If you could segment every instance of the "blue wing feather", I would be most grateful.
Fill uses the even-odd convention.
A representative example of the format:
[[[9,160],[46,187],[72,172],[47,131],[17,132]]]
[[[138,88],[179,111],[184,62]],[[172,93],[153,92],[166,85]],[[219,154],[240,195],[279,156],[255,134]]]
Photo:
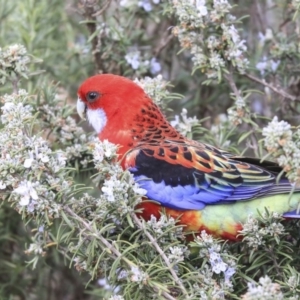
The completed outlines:
[[[207,205],[219,204],[252,199],[266,195],[282,193],[287,193],[291,190],[291,186],[285,178],[276,186],[276,172],[274,172],[274,163],[269,163],[272,167],[272,172],[260,165],[258,160],[251,159],[251,164],[219,153],[214,158],[214,153],[212,152],[209,162],[222,158],[222,163],[216,164],[227,168],[217,170],[211,169],[209,173],[195,167],[186,166],[184,158],[178,152],[176,161],[169,161],[164,157],[155,156],[155,149],[152,151],[153,155],[149,155],[147,151],[144,151],[143,147],[139,147],[138,151],[135,150],[127,154],[126,160],[130,162],[134,161],[134,165],[128,163],[129,170],[141,187],[147,190],[147,197],[160,203],[164,206],[175,209],[184,210],[201,210]],[[201,149],[191,144],[188,148],[193,153],[197,152],[197,157],[202,163],[204,158],[208,158],[207,151],[203,152],[203,156],[201,156]]]

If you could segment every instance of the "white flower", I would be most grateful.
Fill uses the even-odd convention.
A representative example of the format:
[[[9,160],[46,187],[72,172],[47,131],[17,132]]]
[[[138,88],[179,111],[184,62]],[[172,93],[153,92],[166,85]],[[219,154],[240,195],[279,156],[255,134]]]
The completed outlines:
[[[133,191],[137,194],[141,196],[143,196],[147,194],[147,190],[144,189],[140,187],[138,183],[135,183],[133,186]]]
[[[214,0],[214,7],[217,12],[221,14],[224,14],[229,12],[229,11],[232,7],[228,2],[227,0]]]
[[[28,203],[27,208],[28,212],[32,212],[30,213],[34,212],[35,206],[37,203],[35,200],[31,200],[29,204]]]
[[[235,274],[236,270],[232,267],[228,267],[224,273],[225,277],[225,281],[227,282],[231,280],[229,279]]]
[[[66,156],[64,152],[60,150],[56,152],[56,158],[58,163],[60,167],[64,167],[66,164],[67,157]]]
[[[23,96],[24,97],[28,95],[28,92],[27,91],[23,89],[19,89],[18,94],[19,96]]]
[[[137,267],[132,267],[131,270],[132,275],[131,276],[131,281],[136,282],[142,282],[146,281],[148,277],[147,273],[146,273],[142,271]]]
[[[121,184],[121,182],[120,181],[116,179],[116,175],[113,175],[110,179],[105,181],[104,185],[101,189],[102,191],[106,197],[108,201],[112,202],[116,200],[114,194],[114,189],[117,189]]]
[[[126,7],[128,4],[128,0],[121,0],[120,2],[120,6]]]
[[[266,57],[263,57],[262,61],[257,63],[256,65],[256,69],[258,69],[260,71],[261,75],[264,75],[265,71],[268,70],[274,72],[276,71],[281,62],[280,60],[278,61],[274,61],[273,59],[269,60],[268,61]]]
[[[217,52],[213,51],[211,54],[211,57],[209,59],[210,64],[212,68],[218,69],[223,67],[225,66],[225,62],[222,58]]]
[[[167,228],[168,226],[172,226],[171,227],[175,225],[175,219],[171,218],[167,218],[165,215],[161,215],[161,216],[158,221],[157,218],[155,216],[151,215],[151,219],[146,223],[157,233],[155,234],[161,234],[163,233],[163,229]]]
[[[248,283],[248,290],[246,294],[241,297],[244,299],[251,300],[262,299],[269,300],[274,299],[279,300],[284,299],[284,296],[280,290],[280,285],[277,283],[273,283],[269,277],[265,276],[266,277],[261,277],[259,280],[259,284],[253,283],[254,282]]]
[[[267,62],[265,61],[263,61],[256,64],[256,70],[257,68],[260,72],[262,76],[264,74],[266,69],[267,69]]]
[[[42,246],[36,243],[32,243],[28,246],[30,247],[25,251],[25,253],[30,254],[32,253],[37,254],[42,254],[44,252]]]
[[[117,146],[116,145],[111,143],[107,140],[104,140],[102,143],[103,148],[105,157],[108,158],[110,158],[115,155],[117,150]]]
[[[32,199],[33,200],[37,200],[38,198],[38,196],[36,191],[34,188],[35,184],[34,184],[29,181],[22,181],[19,185],[13,192],[22,196],[21,197],[19,204],[22,206],[28,206]]]
[[[2,109],[3,113],[7,113],[14,109],[15,105],[13,104],[15,103],[7,102],[1,107],[1,111]]]
[[[34,160],[33,153],[32,151],[29,151],[29,158],[25,159],[24,163],[24,167],[26,168],[30,168],[31,167]]]
[[[270,123],[269,123],[267,127],[263,128],[262,134],[265,138],[265,146],[269,149],[277,149],[280,145],[279,143],[282,141],[289,142],[292,138],[292,134],[291,125],[285,121],[281,120],[279,123],[277,115],[276,115]]]
[[[198,238],[196,239],[203,240],[204,243],[209,244],[213,244],[213,239],[211,235],[207,234],[208,233],[204,230],[202,230],[201,233],[201,235],[196,237]]]
[[[39,153],[38,158],[44,163],[49,162],[49,156],[46,155],[42,153]]]
[[[170,254],[168,254],[168,258],[173,264],[173,262],[176,263],[180,262],[184,260],[184,254],[187,250],[187,247],[182,247],[174,246],[169,248],[170,252]]]
[[[129,52],[129,53],[125,55],[125,59],[130,66],[131,64],[132,69],[137,70],[139,67],[141,62],[140,59],[140,52],[136,50],[136,51]]]
[[[198,15],[201,16],[206,16],[208,13],[206,5],[206,1],[204,0],[190,0],[190,3],[195,6],[198,12]]]
[[[280,64],[280,61],[276,61],[272,60],[270,61],[271,69],[274,73],[275,72]]]
[[[140,278],[142,273],[138,267],[132,267],[131,270],[132,274],[131,279],[133,282],[139,282],[140,280]]]
[[[158,62],[156,58],[152,58],[150,61],[150,71],[152,74],[156,74],[160,72],[161,70],[161,66],[159,62]]]
[[[261,44],[265,44],[265,42],[273,39],[273,33],[271,29],[269,28],[267,28],[266,31],[265,35],[261,32],[258,33],[258,38]]]
[[[23,56],[26,55],[27,51],[25,47],[22,45],[18,44],[14,44],[9,46],[6,52],[7,55],[11,56],[11,59],[18,60]]]
[[[152,10],[152,6],[150,2],[148,1],[150,0],[143,0],[138,2],[138,6],[142,7],[146,12],[150,12]]]
[[[228,34],[230,35],[233,42],[234,43],[238,43],[240,41],[240,37],[237,30],[234,25],[231,25],[228,29]]]
[[[239,96],[239,98],[238,96],[235,102],[237,108],[240,109],[245,108],[246,104],[245,99],[243,97]]]
[[[94,161],[99,163],[103,161],[104,158],[103,151],[98,151],[99,149],[98,150],[96,146],[93,152]]]
[[[49,156],[42,152],[39,153],[39,149],[38,146],[36,146],[35,149],[35,154],[33,151],[29,151],[29,158],[25,159],[24,163],[24,167],[26,168],[30,168],[32,165],[35,159],[34,156],[38,159],[45,163],[49,162],[50,160]],[[49,150],[47,146],[46,150],[45,148],[41,148],[40,150],[45,151]]]
[[[112,290],[112,286],[107,282],[106,278],[100,278],[102,279],[98,279],[98,283],[103,289],[108,290]]]
[[[6,185],[1,179],[0,184],[0,189],[5,189],[6,187]]]
[[[160,106],[164,107],[163,99],[166,98],[169,93],[166,88],[167,84],[167,83],[163,78],[161,74],[160,74],[153,78],[148,77],[138,80],[137,78],[133,81],[137,84],[142,88],[143,88],[147,95],[154,100],[154,102]]]
[[[220,274],[220,272],[225,272],[228,266],[222,259],[219,253],[215,252],[214,249],[210,248],[209,251],[209,260],[212,267],[212,271],[217,274]]]
[[[100,142],[98,138],[95,138],[93,142],[95,143],[94,146],[93,152],[94,160],[95,163],[100,163],[104,160],[102,159],[112,159],[115,154],[116,156],[117,146],[117,145],[111,143],[107,140],[101,141]]]
[[[117,269],[118,280],[123,280],[127,278],[128,276],[128,271],[124,269]]]
[[[171,121],[170,124],[178,130],[179,130],[180,133],[184,135],[187,135],[192,132],[192,127],[197,125],[198,123],[199,125],[199,121],[195,116],[192,118],[187,116],[187,110],[184,108],[183,107],[181,114],[182,122],[177,114],[175,117],[175,120]]]
[[[24,163],[24,167],[26,168],[30,168],[34,160],[31,158],[29,158],[25,160]]]

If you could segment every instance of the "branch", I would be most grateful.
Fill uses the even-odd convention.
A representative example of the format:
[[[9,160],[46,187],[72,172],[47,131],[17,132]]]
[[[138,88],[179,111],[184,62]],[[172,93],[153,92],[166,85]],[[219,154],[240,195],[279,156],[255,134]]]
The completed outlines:
[[[66,206],[65,205],[64,209],[67,213],[75,219],[84,226],[85,229],[94,234],[94,236],[100,240],[106,248],[110,250],[115,256],[115,257],[120,259],[124,261],[130,268],[134,267],[138,267],[136,265],[125,257],[108,241],[97,231],[92,227],[82,218],[75,213],[70,207]],[[177,300],[173,297],[168,293],[164,291],[160,291],[156,288],[154,287],[155,292],[159,293],[159,292],[168,300]]]
[[[99,38],[97,34],[95,34],[97,30],[96,20],[97,22],[96,16],[101,13],[109,7],[110,1],[107,2],[99,12],[96,12],[96,1],[90,1],[82,0],[81,2],[84,9],[85,15],[85,17],[89,20],[86,24],[87,27],[90,33],[90,36],[94,35],[93,39],[91,40],[92,48],[92,52],[94,59],[94,60],[96,67],[96,73],[101,73],[105,72],[104,67],[102,62],[101,53],[99,49]]]
[[[12,79],[13,92],[14,94],[18,94],[19,88],[18,90],[18,85],[19,79],[17,75],[16,78]]]
[[[262,80],[252,75],[248,74],[245,73],[244,76],[250,79],[267,87],[274,91],[276,93],[280,95],[284,98],[290,99],[290,100],[294,101],[298,98],[295,96],[291,95],[283,90],[279,88],[277,88],[272,85],[268,83],[264,80]]]
[[[234,80],[233,79],[232,73],[231,70],[229,74],[225,74],[224,76],[228,82],[232,90],[236,97],[237,98],[239,98],[241,96],[239,91],[236,85]]]
[[[142,229],[149,240],[154,247],[162,258],[163,259],[171,274],[174,279],[174,280],[181,290],[186,297],[189,297],[188,293],[183,285],[181,281],[178,277],[176,273],[172,267],[167,257],[164,252],[157,243],[155,239],[149,232],[145,230],[140,220],[135,213],[132,213],[131,216],[140,229]]]
[[[64,210],[75,219],[81,223],[88,231],[96,235],[96,236],[104,245],[108,249],[116,256],[119,258],[120,257],[131,267],[135,267],[136,265],[122,256],[122,254],[98,232],[94,230],[94,228],[90,226],[87,222],[75,213],[70,207],[66,206],[65,206]]]
[[[171,33],[166,39],[163,35],[158,45],[154,51],[154,55],[156,56],[170,43],[174,36]]]
[[[99,11],[98,11],[91,16],[95,17],[101,15],[109,6],[112,0],[108,0]]]

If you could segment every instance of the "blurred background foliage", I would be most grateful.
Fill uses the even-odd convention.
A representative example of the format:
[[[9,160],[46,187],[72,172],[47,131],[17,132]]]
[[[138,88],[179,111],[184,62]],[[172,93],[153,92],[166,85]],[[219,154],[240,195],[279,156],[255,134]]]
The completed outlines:
[[[33,58],[42,60],[37,64],[29,65],[31,76],[29,80],[21,80],[20,86],[25,88],[31,94],[37,94],[40,88],[57,85],[60,98],[67,99],[65,105],[69,108],[75,107],[77,87],[87,77],[97,73],[111,73],[123,75],[131,78],[161,75],[175,87],[171,91],[185,96],[181,99],[174,100],[170,105],[174,112],[165,111],[171,120],[184,106],[188,111],[188,115],[197,117],[203,125],[194,127],[194,136],[210,143],[238,152],[247,152],[253,155],[261,155],[266,154],[258,142],[261,137],[256,129],[262,128],[274,114],[296,126],[300,123],[299,111],[300,77],[300,27],[299,17],[289,1],[269,0],[235,0],[230,3],[238,5],[231,12],[238,18],[244,17],[240,26],[240,34],[247,44],[247,56],[250,63],[245,75],[234,73],[234,81],[239,90],[252,90],[247,100],[249,107],[248,121],[255,120],[255,126],[250,122],[244,122],[237,127],[226,119],[227,110],[235,104],[235,100],[230,96],[231,88],[226,80],[214,80],[207,85],[201,84],[208,78],[198,68],[191,77],[193,65],[189,51],[183,51],[178,39],[172,35],[172,29],[177,23],[176,17],[171,13],[168,1],[140,1],[54,0],[0,0],[0,48],[16,43],[24,45]],[[29,259],[24,252],[32,234],[30,224],[25,227],[18,214],[6,203],[0,206],[0,299],[99,299],[102,292],[101,286],[95,280],[86,287],[89,277],[86,273],[79,274],[74,268],[69,268],[69,259],[64,251],[58,248],[49,250],[43,260],[39,262],[34,270],[26,268],[26,263]],[[251,251],[242,244],[229,246],[241,254],[239,263],[248,268],[248,278],[258,278],[264,274],[257,267],[267,263],[272,264],[273,256],[266,252],[255,260]],[[299,223],[289,223],[287,231],[299,236]],[[285,277],[295,273],[299,282],[299,275],[293,268],[280,275],[283,282]],[[1,94],[9,93],[13,90],[8,82],[0,88]],[[287,258],[292,265],[299,267],[299,257]],[[246,278],[238,287],[237,294],[245,292]],[[212,128],[222,123],[223,127],[216,135]],[[294,100],[284,96],[282,91],[294,96]],[[276,247],[276,243],[272,239],[267,246]],[[295,250],[299,248],[299,240],[294,243]],[[247,133],[247,139],[241,139],[242,133]],[[283,244],[282,256],[286,252]],[[256,268],[250,268],[249,264],[254,264]],[[275,271],[282,270],[279,265]],[[54,222],[53,231],[57,229]],[[278,92],[268,86],[274,87]]]
[[[79,82],[95,73],[111,73],[124,75],[132,78],[156,75],[160,73],[175,86],[175,91],[185,95],[183,101],[171,103],[176,113],[183,105],[200,119],[210,116],[207,126],[212,123],[218,115],[233,105],[233,100],[229,98],[230,89],[227,84],[216,82],[207,87],[201,84],[207,78],[199,70],[191,77],[192,64],[191,55],[187,50],[177,54],[181,49],[179,42],[171,33],[176,21],[173,16],[166,13],[168,4],[148,1],[125,1],[123,5],[117,1],[45,1],[30,0],[9,2],[1,0],[0,13],[0,40],[2,47],[14,43],[23,44],[29,53],[42,60],[39,69],[44,71],[43,76],[32,77],[27,83],[31,89],[48,81],[59,82],[74,99]],[[250,61],[250,73],[262,79],[266,79],[275,86],[279,86],[295,94],[299,93],[300,86],[299,71],[298,35],[298,22],[293,22],[294,11],[288,2],[276,1],[245,1],[232,1],[237,5],[232,11],[237,18],[243,17],[240,34],[246,41],[248,49],[247,53]],[[293,112],[297,107],[298,102],[282,101],[282,97],[244,76],[237,75],[235,79],[239,88],[255,89],[262,92],[253,94],[249,100],[253,112],[272,117],[274,109],[281,120],[284,115],[286,120],[299,123]],[[255,66],[265,59],[267,63],[273,60],[281,62],[275,73],[269,66],[263,71]],[[134,52],[138,52],[140,62],[138,68],[132,68],[125,56]],[[150,72],[153,67],[149,62],[154,58],[160,64],[159,71]],[[142,7],[148,3],[152,9],[148,11]],[[7,86],[1,89],[9,90]]]

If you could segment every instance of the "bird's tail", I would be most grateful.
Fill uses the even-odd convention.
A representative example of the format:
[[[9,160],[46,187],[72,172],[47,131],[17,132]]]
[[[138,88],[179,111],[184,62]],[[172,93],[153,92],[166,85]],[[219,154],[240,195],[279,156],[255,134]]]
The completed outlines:
[[[288,218],[300,218],[300,212],[299,210],[296,210],[283,214],[283,217]]]

